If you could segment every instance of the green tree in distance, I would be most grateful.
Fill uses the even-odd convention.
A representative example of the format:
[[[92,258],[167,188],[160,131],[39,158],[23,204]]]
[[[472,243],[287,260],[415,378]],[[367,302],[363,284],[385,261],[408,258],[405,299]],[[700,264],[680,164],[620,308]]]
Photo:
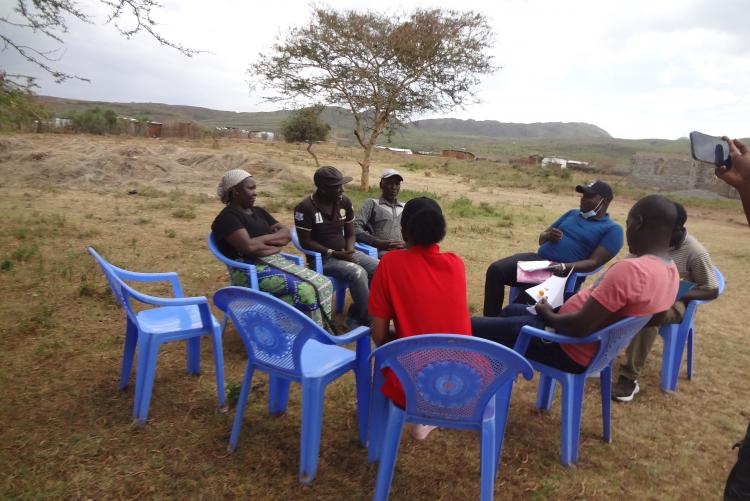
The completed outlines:
[[[438,9],[418,9],[408,14],[383,14],[375,12],[339,11],[315,6],[309,24],[291,29],[284,39],[280,39],[247,70],[252,79],[257,79],[275,93],[265,98],[273,102],[302,100],[323,102],[348,108],[354,116],[353,133],[363,152],[361,160],[361,188],[368,188],[371,153],[379,136],[407,123],[412,117],[427,112],[446,111],[475,100],[474,89],[479,82],[479,75],[492,73],[491,57],[487,52],[493,42],[493,33],[484,16],[478,13]]]
[[[314,159],[316,166],[320,166],[318,158],[312,150],[314,142],[326,140],[331,130],[331,125],[321,120],[320,115],[324,108],[320,105],[310,107],[302,108],[291,115],[282,125],[281,132],[287,143],[307,143],[307,151]]]

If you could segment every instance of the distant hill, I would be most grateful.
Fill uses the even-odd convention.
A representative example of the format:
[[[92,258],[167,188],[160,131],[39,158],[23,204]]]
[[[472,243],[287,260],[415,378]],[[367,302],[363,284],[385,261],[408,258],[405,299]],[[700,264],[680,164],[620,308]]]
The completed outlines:
[[[487,159],[508,161],[534,154],[559,157],[590,162],[603,170],[625,174],[629,171],[631,158],[637,151],[671,155],[689,156],[689,144],[686,139],[675,140],[653,139],[630,140],[614,138],[601,128],[591,124],[559,122],[524,124],[442,118],[421,120],[409,127],[399,130],[390,137],[381,136],[380,143],[395,147],[424,151],[439,151],[443,149],[465,149]],[[162,121],[195,122],[206,127],[235,127],[251,130],[277,131],[292,111],[284,110],[269,112],[233,112],[198,107],[155,103],[118,103],[86,101],[40,96],[55,114],[62,115],[71,111],[82,111],[96,106],[110,108],[120,114],[133,117],[148,116],[151,120]],[[351,114],[343,108],[327,107],[321,117],[332,126],[333,139],[344,145],[355,145]]]
[[[57,115],[72,111],[80,111],[96,106],[109,108],[123,115],[132,116],[146,116],[155,121],[193,121],[208,127],[223,126],[238,127],[253,130],[277,130],[292,111],[284,110],[269,112],[237,112],[217,110],[199,107],[156,103],[118,103],[75,100],[45,96],[40,97]],[[611,137],[606,131],[594,125],[583,123],[564,123],[560,122],[524,124],[518,123],[505,123],[491,120],[483,121],[442,118],[416,121],[413,127],[423,130],[465,136],[526,139],[535,138],[560,139],[594,139]],[[322,118],[333,126],[335,136],[349,136],[353,121],[349,112],[343,108],[327,107]]]
[[[611,138],[609,133],[597,126],[585,123],[568,123],[558,122],[525,124],[519,123],[507,123],[491,120],[481,121],[446,118],[416,121],[414,126],[425,130],[457,133],[463,135],[471,135],[502,138],[517,138],[580,139]]]

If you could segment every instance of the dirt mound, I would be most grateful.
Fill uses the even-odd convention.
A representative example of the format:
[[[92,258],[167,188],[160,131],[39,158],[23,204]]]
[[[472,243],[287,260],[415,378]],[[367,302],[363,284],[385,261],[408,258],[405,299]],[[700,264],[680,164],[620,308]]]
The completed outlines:
[[[243,168],[269,183],[291,180],[295,177],[285,164],[253,152],[241,151],[242,144],[224,146],[220,151],[197,144],[166,144],[150,139],[47,134],[39,135],[10,136],[0,139],[0,183],[5,186],[25,186],[50,184],[81,188],[105,184],[116,185],[138,183],[157,186],[166,184],[179,187],[196,186],[202,191],[211,193],[222,174],[228,169]]]

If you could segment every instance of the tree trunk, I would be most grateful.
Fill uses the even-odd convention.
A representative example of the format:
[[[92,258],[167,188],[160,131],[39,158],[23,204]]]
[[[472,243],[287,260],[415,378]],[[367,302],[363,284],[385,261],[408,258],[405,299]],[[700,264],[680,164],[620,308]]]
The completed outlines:
[[[372,144],[368,144],[362,148],[364,151],[362,160],[359,163],[361,167],[361,178],[360,187],[362,191],[367,191],[369,187],[369,183],[370,161],[372,149]]]
[[[319,167],[320,165],[318,158],[312,150],[313,143],[311,142],[312,143],[308,143],[307,152],[313,157],[315,161],[316,167]]]

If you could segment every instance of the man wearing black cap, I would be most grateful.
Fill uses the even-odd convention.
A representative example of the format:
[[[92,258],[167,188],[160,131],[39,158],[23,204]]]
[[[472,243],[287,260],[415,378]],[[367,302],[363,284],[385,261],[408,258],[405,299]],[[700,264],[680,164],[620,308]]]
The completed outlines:
[[[608,208],[613,198],[613,191],[607,183],[597,180],[585,185],[579,185],[574,189],[582,194],[579,209],[572,209],[565,213],[539,236],[539,250],[535,253],[521,253],[496,261],[489,266],[486,273],[484,308],[483,313],[485,317],[499,316],[502,305],[505,286],[523,286],[516,281],[518,261],[548,260],[557,263],[554,271],[567,273],[573,268],[579,272],[587,272],[595,270],[613,258],[623,246],[623,232],[621,226],[610,219],[607,213]]]
[[[374,247],[378,250],[380,258],[387,251],[395,249],[403,249],[405,245],[401,233],[401,215],[404,204],[397,199],[403,178],[399,172],[393,169],[387,169],[382,172],[380,183],[381,197],[368,199],[364,202],[362,207],[356,212],[354,224],[357,241]]]
[[[352,303],[348,312],[346,323],[349,328],[359,325],[369,325],[367,306],[369,291],[369,281],[372,277],[379,261],[354,249],[355,238],[353,225],[354,215],[351,201],[344,195],[343,185],[352,181],[352,177],[345,176],[333,166],[322,166],[314,173],[315,192],[308,196],[296,206],[294,211],[296,227],[300,244],[304,248],[321,253],[323,257],[323,270],[325,274],[349,283]]]

